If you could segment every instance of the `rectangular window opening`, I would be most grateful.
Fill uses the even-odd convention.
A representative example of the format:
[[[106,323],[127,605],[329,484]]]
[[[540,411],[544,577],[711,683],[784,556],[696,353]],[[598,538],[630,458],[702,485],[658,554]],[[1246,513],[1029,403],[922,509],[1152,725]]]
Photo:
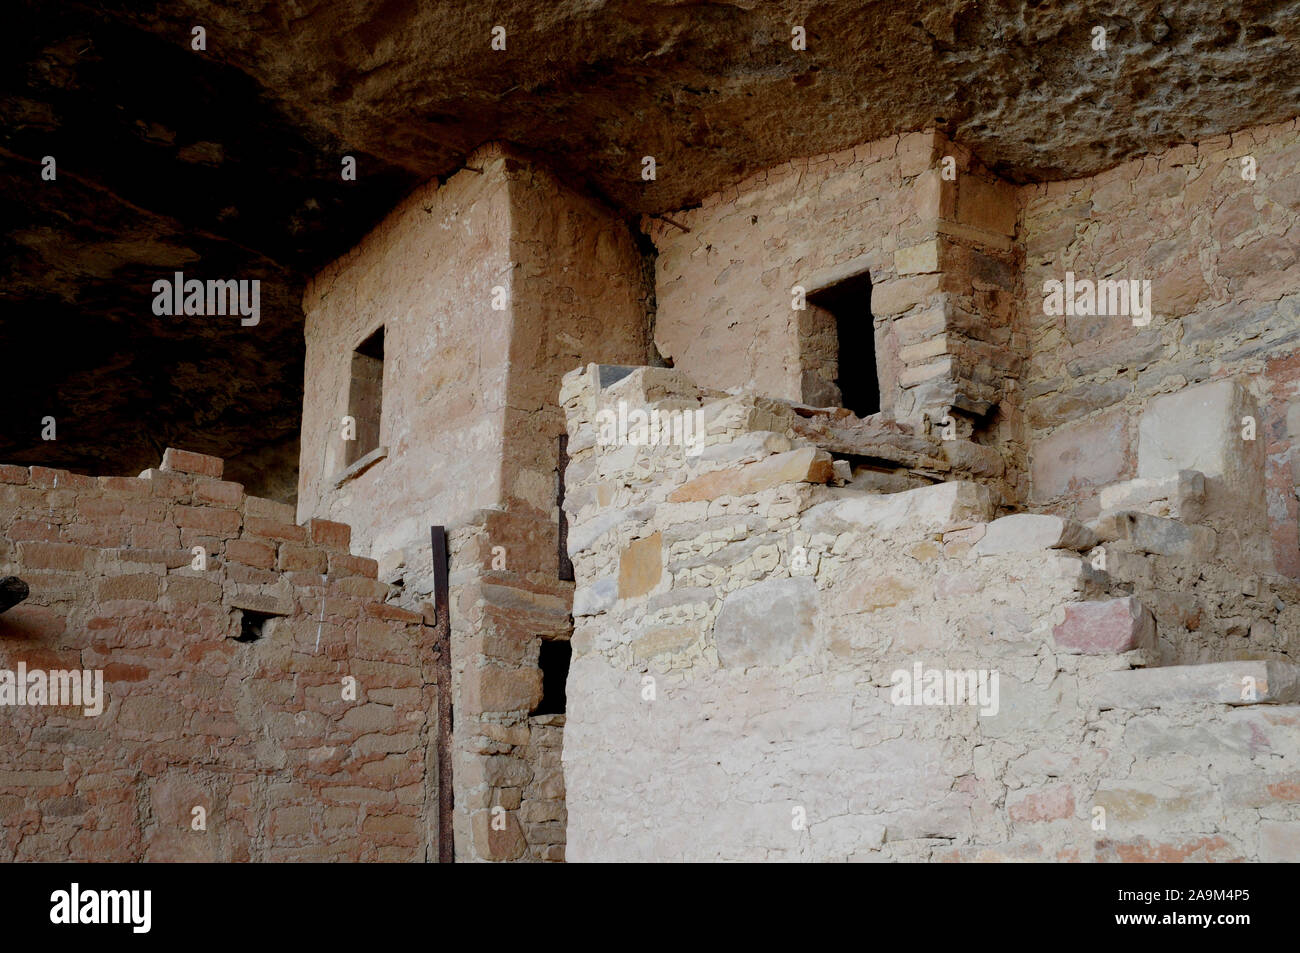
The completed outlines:
[[[547,715],[566,714],[566,686],[571,658],[571,642],[567,639],[542,639],[538,660],[543,676],[543,690],[542,699],[532,715]]]
[[[881,411],[881,399],[871,300],[872,287],[869,274],[861,273],[808,295],[808,302],[828,313],[833,318],[836,342],[834,383],[840,394],[840,405],[862,418]]]
[[[271,633],[267,623],[278,617],[274,614],[247,609],[240,609],[240,634],[234,638],[236,642],[247,643],[258,641]]]
[[[355,421],[355,439],[346,442],[345,466],[349,466],[379,447],[382,400],[384,357],[384,328],[381,326],[355,349],[352,356],[348,401],[348,414]]]

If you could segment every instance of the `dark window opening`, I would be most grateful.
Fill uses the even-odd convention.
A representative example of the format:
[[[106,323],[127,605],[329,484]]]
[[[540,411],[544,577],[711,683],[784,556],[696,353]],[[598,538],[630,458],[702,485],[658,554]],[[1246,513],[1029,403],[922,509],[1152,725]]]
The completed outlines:
[[[345,465],[350,465],[379,446],[381,416],[384,355],[384,328],[380,327],[356,348],[352,356],[348,403],[348,414],[355,422],[355,439],[346,443]]]
[[[235,641],[246,643],[258,641],[268,632],[266,626],[269,620],[276,618],[273,614],[260,612],[253,610],[241,609],[240,634],[235,637]]]
[[[841,392],[842,405],[860,418],[881,411],[881,399],[877,365],[873,315],[871,311],[871,282],[868,274],[863,273],[808,295],[807,301],[831,314],[835,322],[837,343],[835,383]]]
[[[543,691],[542,700],[532,714],[541,715],[564,714],[566,709],[566,685],[571,659],[571,644],[567,639],[559,640],[543,640],[540,645],[539,663],[543,676]]]

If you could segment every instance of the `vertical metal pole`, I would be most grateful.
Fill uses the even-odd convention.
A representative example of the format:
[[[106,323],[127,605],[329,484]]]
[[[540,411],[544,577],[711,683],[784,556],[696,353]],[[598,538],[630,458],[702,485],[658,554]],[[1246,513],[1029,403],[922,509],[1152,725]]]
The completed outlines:
[[[438,840],[438,862],[443,863],[454,863],[454,832],[453,823],[454,793],[452,767],[452,734],[453,724],[451,648],[451,636],[449,612],[449,563],[446,530],[445,526],[432,526],[431,534],[438,657],[436,663],[437,687]]]

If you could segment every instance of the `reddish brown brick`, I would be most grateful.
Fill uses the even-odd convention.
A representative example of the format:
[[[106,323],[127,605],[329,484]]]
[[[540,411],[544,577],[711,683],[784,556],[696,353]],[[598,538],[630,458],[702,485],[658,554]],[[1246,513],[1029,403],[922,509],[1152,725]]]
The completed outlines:
[[[179,545],[179,529],[173,526],[151,523],[133,526],[131,536],[131,546],[139,548],[164,549],[176,549]]]
[[[224,465],[222,458],[168,447],[165,451],[160,469],[167,471],[176,471],[218,479],[222,476]]]
[[[67,542],[103,548],[114,548],[129,544],[131,533],[130,523],[115,520],[108,522],[66,524],[62,531],[62,539]]]
[[[1205,836],[1181,841],[1153,842],[1143,836],[1127,842],[1098,842],[1098,860],[1107,861],[1116,860],[1127,863],[1180,863],[1192,861],[1203,862],[1229,862],[1243,859],[1234,854],[1232,847],[1226,839],[1220,836]]]
[[[189,565],[193,558],[192,553],[184,549],[151,548],[145,549],[130,547],[124,547],[115,552],[116,558],[122,561],[144,563],[161,564],[169,568],[177,568]]]
[[[168,598],[177,602],[196,603],[215,603],[220,600],[222,590],[219,582],[194,575],[175,575],[167,577],[165,593]]]
[[[85,498],[77,502],[76,510],[78,514],[88,520],[95,520],[116,517],[122,515],[125,503],[121,500],[94,498]]]
[[[25,484],[29,482],[29,473],[28,468],[20,466],[8,465],[0,465],[0,483],[13,484]]]
[[[311,541],[320,546],[345,553],[349,552],[351,529],[349,525],[328,520],[320,519],[311,519],[308,523]]]
[[[195,484],[194,491],[194,498],[196,502],[206,502],[226,506],[239,506],[243,498],[243,484],[225,481],[200,481]]]
[[[371,617],[413,624],[419,624],[424,622],[424,615],[414,612],[387,603],[371,602],[364,605],[364,612]]]
[[[209,507],[179,505],[173,510],[173,519],[176,525],[185,528],[200,530],[219,536],[227,537],[238,535],[242,518],[237,510],[220,509]]]
[[[145,573],[107,577],[100,581],[97,591],[100,601],[123,600],[144,600],[156,602],[160,594],[161,576]]]
[[[109,682],[140,682],[148,678],[149,670],[146,666],[117,663],[110,663],[104,667],[104,681]]]
[[[138,524],[150,523],[159,524],[166,522],[168,509],[164,502],[155,500],[132,500],[128,499],[121,502],[121,515],[122,519]]]
[[[217,553],[222,549],[224,539],[208,535],[204,530],[188,529],[180,529],[180,547],[191,552],[195,546],[200,546],[210,555]]]
[[[144,471],[142,475],[150,487],[152,497],[173,500],[186,500],[191,497],[195,481],[192,477],[176,472],[165,472],[157,469]]]
[[[247,517],[256,517],[283,523],[296,523],[296,511],[292,505],[254,496],[246,496],[244,500],[245,513]]]
[[[85,546],[59,543],[41,542],[26,542],[19,545],[20,560],[25,568],[73,571],[83,571],[92,565],[96,550]]]
[[[95,478],[72,473],[66,470],[56,469],[36,466],[31,468],[31,482],[38,487],[54,488],[87,489],[94,489],[99,486]]]
[[[276,550],[274,545],[254,540],[242,539],[228,541],[225,548],[225,553],[227,560],[262,569],[270,569],[275,565],[276,557]]]
[[[377,578],[378,564],[376,560],[342,553],[330,553],[328,560],[328,571],[331,576],[341,578],[352,576],[361,576],[372,579]]]
[[[65,632],[66,626],[64,616],[52,608],[27,602],[12,608],[0,616],[0,637],[7,636],[13,638],[49,640],[59,637]]]
[[[309,547],[285,543],[280,548],[278,568],[283,571],[301,571],[317,573],[325,573],[327,568],[327,558],[325,553]]]
[[[303,542],[306,537],[306,530],[302,527],[292,524],[256,517],[248,517],[246,521],[246,531],[250,535],[273,539],[297,542]]]
[[[258,567],[232,562],[227,565],[227,578],[229,582],[259,585],[272,585],[279,581],[280,576],[272,569]]]
[[[386,598],[389,592],[388,585],[375,579],[362,576],[350,576],[338,581],[339,588],[345,592],[363,599],[378,601]]]
[[[147,497],[151,495],[150,482],[130,477],[98,477],[99,486],[106,496]]]
[[[21,519],[14,522],[7,534],[10,539],[16,541],[58,541],[60,528],[58,524],[44,520]]]

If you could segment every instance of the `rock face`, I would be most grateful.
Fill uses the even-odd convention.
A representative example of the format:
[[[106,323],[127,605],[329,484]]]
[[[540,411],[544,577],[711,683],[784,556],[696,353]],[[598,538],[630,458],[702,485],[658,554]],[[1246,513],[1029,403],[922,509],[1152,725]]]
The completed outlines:
[[[122,11],[121,20],[178,42],[199,22],[207,25],[213,57],[250,75],[295,118],[330,131],[344,142],[424,177],[446,174],[485,139],[502,138],[542,151],[628,208],[654,213],[681,207],[729,184],[739,173],[942,122],[989,165],[1030,180],[1088,175],[1145,150],[1292,116],[1300,72],[1293,53],[1300,26],[1287,2],[1217,5],[1204,0],[1174,6],[1146,0],[1128,5],[1122,18],[1104,4],[1074,2],[1056,6],[905,2],[869,15],[853,0],[681,4],[667,0],[566,0],[544,5],[512,0],[485,8],[386,0],[349,3],[309,0],[287,9],[270,3],[255,12],[191,0],[146,15]],[[641,180],[641,157],[655,155],[660,173],[651,185]],[[494,26],[505,27],[505,50],[490,49]],[[805,28],[807,50],[791,49],[795,25]],[[1093,51],[1093,28],[1106,29],[1106,51]]]
[[[0,212],[7,224],[1,332],[11,354],[59,354],[59,359],[0,376],[0,393],[16,424],[0,432],[0,459],[127,473],[142,469],[170,441],[228,457],[233,478],[284,498],[290,481],[251,453],[292,439],[303,372],[299,296],[304,277],[348,248],[416,183],[450,174],[485,140],[512,141],[631,213],[679,209],[771,165],[935,124],[1012,182],[1089,174],[1146,151],[1291,116],[1298,98],[1297,22],[1291,4],[1133,3],[1119,17],[1106,5],[1075,2],[1049,8],[911,0],[869,17],[851,0],[706,3],[568,0],[542,5],[510,0],[490,8],[396,0],[224,6],[193,0],[156,7],[117,2],[69,6],[23,1],[9,12],[4,51],[10,80],[0,95],[6,138],[0,153]],[[172,270],[264,281],[263,320],[256,333],[218,322],[156,318],[147,307],[150,282]],[[41,441],[38,421],[50,414],[61,424],[58,442]],[[59,163],[56,183],[40,181],[41,160],[51,154]],[[357,158],[357,181],[340,179],[342,155]],[[646,154],[657,159],[654,181],[640,177]],[[494,26],[505,28],[505,50],[490,50]],[[204,51],[190,48],[195,25],[207,32]],[[1106,51],[1091,48],[1097,26],[1106,29]],[[806,31],[806,50],[791,48],[796,25]]]
[[[11,422],[0,430],[0,459],[130,475],[150,466],[168,443],[181,443],[230,459],[229,475],[256,493],[292,500],[303,359],[301,295],[304,278],[354,243],[417,179],[288,116],[252,79],[213,55],[221,42],[213,35],[206,53],[189,49],[189,27],[182,36],[155,35],[90,9],[30,4],[15,14],[3,45],[10,79],[0,95],[5,140],[0,150],[0,219],[5,225],[0,335],[11,362],[0,379],[0,394]],[[196,278],[260,281],[260,322],[250,328],[228,317],[154,315],[152,283],[178,272]],[[370,174],[342,182],[339,155],[351,151]],[[56,440],[42,440],[42,417],[56,419]],[[55,159],[55,180],[41,178],[46,155]]]

